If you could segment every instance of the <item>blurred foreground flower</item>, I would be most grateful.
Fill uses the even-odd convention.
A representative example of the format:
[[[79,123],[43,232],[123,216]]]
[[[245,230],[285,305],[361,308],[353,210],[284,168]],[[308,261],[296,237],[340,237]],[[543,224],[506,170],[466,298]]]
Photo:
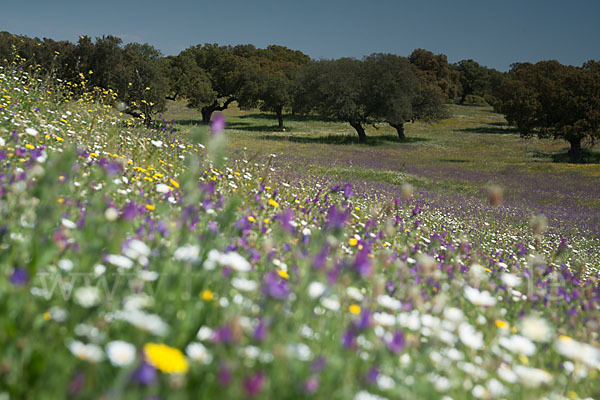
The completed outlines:
[[[182,352],[178,349],[163,344],[151,343],[147,343],[144,347],[144,353],[150,363],[162,372],[171,374],[176,373],[186,373],[188,369],[188,364]]]
[[[20,268],[15,268],[12,273],[10,279],[10,281],[13,285],[18,286],[23,286],[27,283],[29,279],[29,275],[26,269]]]
[[[212,119],[211,124],[211,130],[212,134],[218,134],[222,132],[225,128],[226,123],[225,118],[222,113],[216,113]]]
[[[119,340],[109,342],[106,344],[106,353],[111,364],[118,367],[130,365],[135,359],[136,355],[136,351],[135,346],[129,343]]]

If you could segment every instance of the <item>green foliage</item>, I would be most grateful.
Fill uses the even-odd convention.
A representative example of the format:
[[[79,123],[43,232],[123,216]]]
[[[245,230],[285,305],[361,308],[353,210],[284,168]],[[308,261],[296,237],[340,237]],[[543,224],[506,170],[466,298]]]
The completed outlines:
[[[431,85],[438,86],[445,98],[451,100],[455,98],[461,90],[460,81],[460,73],[448,63],[447,56],[443,54],[435,54],[427,50],[421,49],[415,49],[408,58],[410,63],[416,67],[418,75],[426,82]]]
[[[420,90],[420,83],[407,59],[399,56],[388,54],[374,54],[364,60],[367,71],[368,81],[366,86],[367,94],[364,99],[368,101],[369,115],[377,119],[386,121],[392,124],[401,124],[414,118],[413,102]]]
[[[342,121],[362,123],[368,122],[369,110],[367,106],[367,76],[365,66],[361,61],[349,58],[342,58],[337,60],[324,60],[313,62],[300,77],[301,81],[297,85],[303,89],[298,93],[294,108],[307,112],[313,110],[323,117]]]
[[[195,66],[191,68],[195,70],[199,68],[205,72],[205,77],[191,82],[194,86],[186,92],[190,106],[201,110],[203,122],[209,122],[213,112],[225,110],[240,94],[247,80],[245,73],[246,61],[242,56],[235,54],[231,46],[221,46],[217,44],[205,44],[191,47],[183,51],[178,57],[195,61]],[[253,46],[245,48],[250,52]]]
[[[296,94],[295,108],[305,113],[315,111],[323,117],[335,120],[349,122],[357,131],[361,143],[367,139],[362,124],[377,122],[387,122],[397,129],[400,138],[404,139],[404,123],[418,119],[435,120],[445,115],[442,92],[437,88],[423,81],[415,74],[414,69],[406,58],[388,54],[373,54],[362,61],[351,59],[344,59],[316,62],[301,72],[297,85],[300,89]]]
[[[169,97],[172,101],[181,96],[187,99],[189,107],[200,109],[205,106],[212,103],[216,100],[216,93],[212,88],[210,78],[206,71],[200,67],[192,56],[190,52],[183,52],[177,56],[169,56],[163,60],[163,67],[168,81]]]
[[[283,128],[283,109],[292,105],[293,93],[295,88],[294,83],[295,74],[300,67],[310,63],[310,58],[301,52],[289,49],[285,47],[272,45],[263,50],[258,49],[249,59],[252,64],[253,78],[254,85],[245,100],[238,101],[241,106],[259,106],[261,110],[275,112],[278,118],[279,128]]]
[[[459,61],[454,67],[460,72],[461,96],[460,103],[465,103],[467,96],[472,95],[481,96],[479,97],[489,96],[493,93],[494,89],[499,83],[502,77],[502,73],[494,69],[491,69],[481,65],[472,59]]]
[[[522,136],[528,137],[534,135],[543,138],[549,137],[568,141],[571,145],[570,155],[576,159],[581,159],[581,141],[585,139],[594,140],[600,138],[600,75],[593,70],[561,65],[556,61],[543,61],[535,64],[526,63],[514,65],[511,71],[498,88],[497,95],[499,99],[497,110],[503,113],[509,122],[517,126]]]

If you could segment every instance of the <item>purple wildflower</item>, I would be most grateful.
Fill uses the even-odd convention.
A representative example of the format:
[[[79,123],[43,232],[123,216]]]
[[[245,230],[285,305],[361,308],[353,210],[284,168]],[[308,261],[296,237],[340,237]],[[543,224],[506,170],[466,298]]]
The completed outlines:
[[[354,263],[354,267],[359,274],[363,277],[369,276],[372,271],[372,266],[369,257],[370,250],[369,250],[368,246],[364,246],[357,254]]]
[[[259,341],[263,341],[267,337],[268,331],[268,327],[265,322],[261,319],[258,324],[255,330],[253,335],[255,340]]]
[[[272,297],[276,299],[284,299],[288,296],[290,291],[289,287],[289,283],[275,272],[271,271],[264,275],[263,281],[264,285],[263,290],[265,294]]]
[[[376,367],[371,367],[367,373],[366,378],[369,383],[374,384],[377,382],[377,379],[380,373],[379,369]]]
[[[219,366],[219,369],[217,374],[217,378],[220,384],[224,386],[228,385],[231,381],[232,379],[232,374],[225,362],[221,362]]]
[[[319,387],[319,381],[317,377],[312,377],[310,378],[304,382],[303,389],[306,393],[313,393],[317,391]]]
[[[211,133],[215,135],[221,133],[225,128],[226,123],[225,118],[222,113],[216,113],[212,119],[211,124]]]
[[[135,382],[141,385],[150,385],[156,380],[157,376],[157,372],[155,368],[144,360],[140,365],[133,373],[131,379]]]
[[[343,228],[345,223],[347,219],[346,213],[337,209],[333,204],[329,209],[327,213],[325,228],[331,230],[339,230]]]
[[[260,394],[263,388],[266,379],[266,375],[262,370],[252,376],[244,380],[243,385],[244,391],[248,397],[255,397]]]
[[[23,268],[15,268],[10,278],[10,282],[15,286],[22,286],[26,285],[29,279],[29,274],[27,270]]]
[[[405,345],[405,338],[403,333],[401,330],[397,330],[394,334],[392,338],[388,343],[387,341],[387,346],[389,350],[396,354],[400,352],[404,349]]]
[[[121,216],[126,220],[131,221],[136,218],[137,214],[138,216],[138,211],[135,202],[131,201],[126,206],[121,209]]]
[[[313,373],[317,373],[321,371],[326,367],[327,363],[326,359],[322,356],[319,356],[312,362],[311,367],[311,372]]]

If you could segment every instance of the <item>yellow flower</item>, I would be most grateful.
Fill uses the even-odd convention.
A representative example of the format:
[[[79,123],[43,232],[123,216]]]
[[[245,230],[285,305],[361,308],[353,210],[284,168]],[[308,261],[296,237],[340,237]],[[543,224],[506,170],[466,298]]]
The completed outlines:
[[[145,208],[146,206],[146,209],[153,211],[151,210],[155,210],[155,206],[150,204],[146,204]]]
[[[495,322],[496,326],[500,329],[504,329],[508,330],[510,326],[509,325],[507,321],[497,319]]]
[[[349,306],[349,311],[353,314],[360,314],[361,310],[360,306],[356,304],[353,304]]]
[[[178,182],[172,179],[169,180],[169,181],[173,187],[174,186],[175,188],[179,188],[179,186],[180,186]]]
[[[349,245],[352,246],[356,246],[358,242],[358,241],[355,237],[349,239]]]
[[[268,202],[268,204],[274,207],[279,207],[279,203],[278,203],[274,200],[273,199],[269,199]]]
[[[26,144],[25,147],[28,149],[32,149],[36,148],[34,146],[30,144]]]
[[[278,273],[280,277],[287,280],[288,278],[289,280],[289,275],[286,271],[282,270],[279,270]]]
[[[247,218],[249,222],[255,222],[255,218],[252,216],[248,216],[248,218]]]
[[[208,301],[212,301],[213,297],[213,292],[209,289],[205,289],[207,290],[202,291],[201,296],[203,300]]]
[[[163,344],[151,343],[147,343],[144,347],[144,353],[150,363],[162,372],[171,374],[178,373],[186,373],[188,370],[188,364],[182,352],[178,349]]]
[[[98,157],[98,154],[94,152],[90,153],[89,156],[93,158]]]

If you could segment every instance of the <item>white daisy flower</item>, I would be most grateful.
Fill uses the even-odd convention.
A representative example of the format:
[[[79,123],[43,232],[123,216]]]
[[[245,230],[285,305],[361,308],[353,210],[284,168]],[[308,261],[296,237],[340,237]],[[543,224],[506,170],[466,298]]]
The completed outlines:
[[[513,370],[517,376],[519,381],[525,386],[530,388],[534,388],[538,387],[542,385],[550,384],[553,382],[553,378],[551,374],[544,370],[535,368],[528,367],[521,365],[515,365]]]
[[[193,342],[187,345],[185,351],[188,357],[192,360],[205,364],[210,364],[213,358],[211,354],[202,343],[197,342]]]
[[[314,299],[322,296],[325,292],[327,288],[323,283],[316,281],[314,281],[309,284],[308,288],[308,292],[309,296],[310,297]]]
[[[231,281],[232,286],[237,289],[241,291],[255,291],[258,287],[258,283],[255,281],[237,277],[234,277]]]
[[[130,269],[133,265],[134,264],[132,260],[122,255],[112,254],[110,254],[105,257],[106,262],[107,262],[115,266],[126,269]]]
[[[86,344],[80,341],[72,340],[67,346],[73,355],[80,359],[91,362],[101,362],[104,358],[104,354],[101,348],[94,344]]]
[[[468,286],[464,287],[464,294],[467,299],[473,304],[478,306],[487,307],[492,306],[496,304],[496,299],[487,291],[479,291],[478,289]]]
[[[115,340],[107,343],[105,347],[107,356],[109,360],[113,366],[121,367],[130,365],[135,361],[136,357],[136,350],[135,346],[129,343],[119,340]]]
[[[466,346],[476,350],[483,348],[484,343],[483,338],[483,334],[475,330],[475,328],[466,322],[462,322],[458,328],[459,338]]]
[[[98,287],[92,286],[77,288],[74,292],[74,299],[76,303],[85,308],[90,308],[99,304],[101,299],[100,295],[100,291]]]
[[[167,185],[163,183],[160,183],[156,185],[156,191],[159,193],[165,194],[170,192],[171,190],[171,188]]]
[[[173,255],[173,258],[178,261],[194,262],[198,260],[200,248],[196,245],[186,244],[176,249]]]
[[[32,128],[26,128],[25,131],[25,133],[31,136],[37,136],[39,132],[36,129]]]
[[[378,304],[382,306],[395,311],[400,310],[402,305],[400,301],[388,295],[381,295],[376,298]]]
[[[553,329],[545,319],[534,316],[528,316],[523,319],[520,325],[520,330],[522,334],[530,339],[540,342],[545,342],[549,341],[552,337],[553,333]]]
[[[573,360],[581,362],[591,368],[600,369],[600,349],[588,344],[579,342],[567,336],[561,335],[556,341],[554,345],[556,351],[562,355]]]
[[[519,335],[513,335],[509,337],[500,337],[499,342],[500,345],[505,348],[512,352],[529,356],[533,355],[536,351],[536,347],[534,343],[529,339],[523,336]]]
[[[214,336],[214,332],[211,328],[206,326],[202,326],[199,330],[196,336],[199,340],[204,341],[212,339]]]

